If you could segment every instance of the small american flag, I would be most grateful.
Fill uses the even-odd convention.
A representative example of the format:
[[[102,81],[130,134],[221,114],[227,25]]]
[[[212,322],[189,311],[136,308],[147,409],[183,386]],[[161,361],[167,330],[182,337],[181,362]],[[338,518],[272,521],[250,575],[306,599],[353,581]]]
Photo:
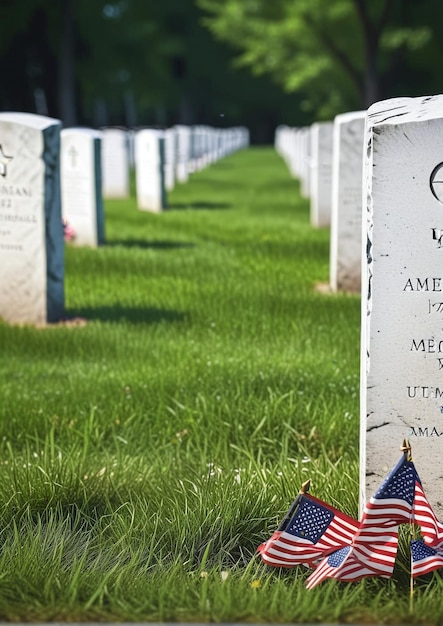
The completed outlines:
[[[416,486],[420,482],[413,463],[404,455],[366,505],[363,515],[350,547],[347,551],[341,550],[323,560],[307,580],[307,588],[311,589],[327,578],[334,578],[348,582],[371,576],[391,577],[394,568],[398,544],[398,524],[411,522],[411,518]]]
[[[270,566],[291,568],[300,565],[313,568],[326,555],[342,547],[350,544],[358,526],[357,521],[320,500],[310,495],[302,494],[299,499],[298,504],[295,512],[283,529],[276,530],[269,540],[257,547],[263,561]]]
[[[311,589],[327,578],[338,579],[344,582],[355,582],[360,580],[365,577],[376,575],[373,570],[364,566],[354,555],[350,546],[346,546],[324,558],[307,580],[306,585],[307,589]]]
[[[425,544],[439,551],[443,551],[443,526],[437,518],[422,488],[421,484],[416,485],[416,492],[413,511],[414,515],[414,522],[420,526]]]
[[[414,578],[428,573],[432,571],[443,567],[443,556],[433,549],[425,544],[423,540],[412,540],[410,546],[411,550],[412,566],[411,574]]]

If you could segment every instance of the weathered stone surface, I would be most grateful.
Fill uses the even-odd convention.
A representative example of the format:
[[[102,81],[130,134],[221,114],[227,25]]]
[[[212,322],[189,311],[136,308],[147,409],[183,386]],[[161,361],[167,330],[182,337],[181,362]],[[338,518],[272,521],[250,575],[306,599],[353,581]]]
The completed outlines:
[[[331,215],[332,181],[332,145],[333,122],[320,122],[312,125],[311,129],[310,174],[310,215],[311,225],[315,227],[326,227],[330,225]]]
[[[102,131],[102,184],[103,196],[106,198],[125,198],[129,197],[129,155],[127,134],[125,130],[118,128],[104,128]]]
[[[361,472],[362,502],[372,492],[399,458],[399,447],[404,437],[411,440],[414,460],[429,499],[441,518],[443,514],[443,241],[443,95],[423,98],[399,98],[377,103],[369,108],[367,127],[367,155],[364,178],[368,202],[365,208],[367,263],[363,274],[361,396]]]
[[[64,244],[60,200],[60,178],[59,157],[61,124],[59,120],[27,113],[0,113],[0,317],[11,323],[26,323],[40,325],[58,321],[64,316]]]
[[[104,214],[102,192],[101,159],[101,134],[95,130],[84,128],[69,128],[61,131],[61,180],[62,202],[62,214],[75,231],[74,244],[95,247],[104,243]]]
[[[364,136],[366,111],[357,111],[336,116],[334,123],[332,177],[331,229],[330,238],[330,286],[333,291],[348,291],[360,293],[361,288],[361,241],[362,219],[362,183]]]

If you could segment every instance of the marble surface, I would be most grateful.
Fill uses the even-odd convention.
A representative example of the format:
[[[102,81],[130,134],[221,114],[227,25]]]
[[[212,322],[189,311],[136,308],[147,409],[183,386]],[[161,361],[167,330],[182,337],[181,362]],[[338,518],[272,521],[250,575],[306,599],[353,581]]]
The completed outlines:
[[[165,189],[168,191],[174,190],[175,182],[176,154],[176,132],[173,128],[165,129],[164,136],[165,156],[164,169]]]
[[[311,126],[310,176],[310,215],[311,225],[315,227],[326,227],[330,225],[331,217],[332,170],[333,126],[333,122],[319,122]]]
[[[428,497],[440,519],[443,515],[443,240],[443,204],[440,198],[443,185],[443,96],[420,98],[398,98],[377,103],[369,108],[366,138],[367,154],[364,171],[364,181],[367,197],[364,220],[367,240],[363,242],[364,259],[362,311],[361,416],[361,498],[363,502],[400,457],[399,448],[404,437],[410,439],[415,464]]]
[[[188,162],[190,157],[191,141],[191,132],[190,128],[184,125],[176,125],[174,128],[177,134],[177,140],[176,147],[177,145],[176,164],[176,182],[183,183],[187,182],[189,177]]]
[[[163,134],[155,130],[145,129],[136,133],[135,140],[136,194],[137,192],[137,204],[139,209],[158,213],[162,211],[166,205],[164,173],[164,139]]]
[[[74,244],[95,247],[104,243],[104,213],[101,184],[101,134],[91,129],[81,128],[69,128],[61,131],[61,174],[62,214],[75,231]]]
[[[102,166],[102,182],[103,196],[106,198],[125,198],[129,197],[129,144],[126,131],[118,128],[104,128],[102,131],[102,154],[101,158]]]
[[[57,120],[37,115],[21,113],[0,113],[0,120],[0,291],[0,316],[8,322],[41,325],[60,320],[64,314],[64,246],[60,196],[60,177],[59,156],[61,123]]]
[[[333,143],[332,187],[330,250],[330,286],[333,291],[347,291],[360,293],[361,287],[362,212],[362,188],[364,136],[366,111],[357,111],[338,115],[334,120]]]

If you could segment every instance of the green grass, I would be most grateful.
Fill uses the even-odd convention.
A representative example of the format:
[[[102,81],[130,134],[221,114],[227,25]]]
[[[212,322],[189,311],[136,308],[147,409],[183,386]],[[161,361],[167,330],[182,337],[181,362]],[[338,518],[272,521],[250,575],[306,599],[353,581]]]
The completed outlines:
[[[443,611],[439,573],[417,581],[414,608],[410,610],[406,554],[402,554],[392,580],[369,579],[353,585],[327,581],[309,593],[303,585],[308,573],[302,568],[281,572],[262,565],[255,551],[277,526],[304,480],[312,478],[312,493],[357,517],[359,404],[359,300],[356,296],[320,294],[315,285],[328,281],[329,231],[310,228],[307,204],[282,162],[270,148],[256,148],[234,154],[193,177],[169,195],[170,209],[159,216],[138,211],[134,200],[106,202],[107,245],[97,250],[66,248],[66,302],[68,317],[86,317],[88,325],[39,329],[0,324],[1,357],[0,454],[0,620],[208,621],[442,623]]]

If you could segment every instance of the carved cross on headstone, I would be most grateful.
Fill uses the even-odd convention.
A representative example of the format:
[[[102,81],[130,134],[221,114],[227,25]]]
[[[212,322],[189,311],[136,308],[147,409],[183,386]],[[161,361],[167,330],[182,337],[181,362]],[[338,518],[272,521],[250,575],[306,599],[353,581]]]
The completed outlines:
[[[7,167],[8,163],[12,160],[13,157],[6,156],[3,151],[1,144],[0,146],[0,175],[4,177],[6,177],[7,171]]]
[[[77,166],[77,162],[78,152],[75,147],[76,146],[72,145],[69,151],[69,155],[71,158],[71,166],[72,168],[76,168]]]

